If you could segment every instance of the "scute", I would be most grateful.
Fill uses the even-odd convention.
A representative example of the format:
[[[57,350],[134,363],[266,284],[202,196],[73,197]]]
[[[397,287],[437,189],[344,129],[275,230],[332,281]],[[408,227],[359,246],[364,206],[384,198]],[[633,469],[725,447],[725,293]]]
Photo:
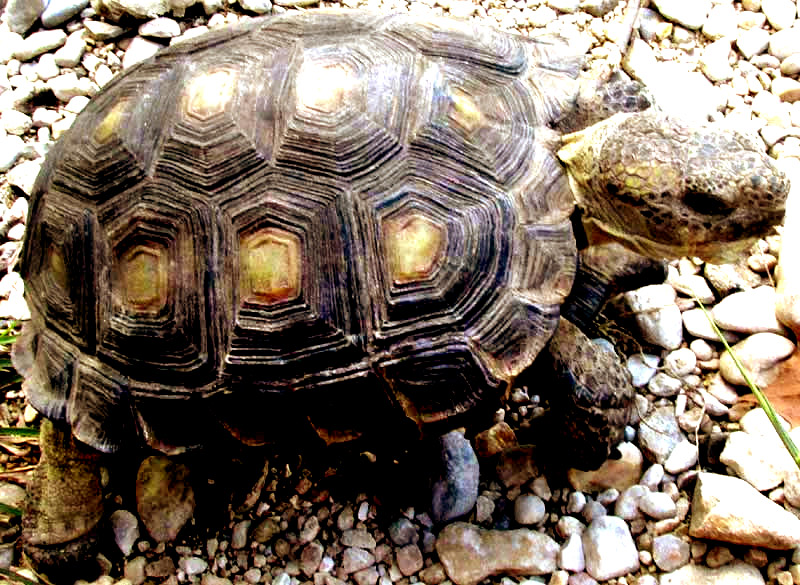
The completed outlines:
[[[23,270],[33,317],[15,353],[34,405],[47,415],[70,422],[78,439],[107,452],[137,438],[169,453],[202,443],[203,434],[169,426],[175,417],[219,425],[248,443],[266,440],[276,418],[287,425],[303,419],[328,443],[395,426],[428,431],[454,425],[460,417],[491,411],[513,378],[533,360],[552,334],[575,271],[575,244],[568,219],[573,205],[569,187],[548,143],[549,129],[574,101],[579,60],[565,43],[515,37],[468,23],[401,15],[316,11],[270,18],[172,47],[118,78],[87,107],[49,159],[35,189]]]

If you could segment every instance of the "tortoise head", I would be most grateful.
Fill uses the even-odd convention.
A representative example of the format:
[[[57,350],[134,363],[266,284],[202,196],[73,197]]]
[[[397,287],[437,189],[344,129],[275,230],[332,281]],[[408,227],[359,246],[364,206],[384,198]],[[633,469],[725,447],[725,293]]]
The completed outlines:
[[[586,129],[565,136],[558,155],[567,166],[572,188],[583,216],[590,242],[599,236],[618,241],[637,252],[655,258],[694,256],[717,262],[730,260],[783,219],[790,182],[765,152],[761,140],[720,124],[695,126],[653,110],[629,114],[619,114]]]

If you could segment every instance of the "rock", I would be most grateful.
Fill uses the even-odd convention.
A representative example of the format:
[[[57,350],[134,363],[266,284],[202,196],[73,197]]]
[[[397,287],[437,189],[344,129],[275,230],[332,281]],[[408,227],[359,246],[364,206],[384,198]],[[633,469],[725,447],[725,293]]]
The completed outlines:
[[[119,20],[124,14],[129,14],[138,19],[145,19],[152,18],[164,14],[170,10],[171,4],[170,0],[92,0],[92,6],[98,13],[115,21]],[[190,5],[196,2],[191,0]]]
[[[707,0],[696,2],[687,2],[679,0],[659,0],[654,3],[659,12],[666,18],[683,26],[691,30],[697,29],[703,26],[711,9],[711,2]]]
[[[717,4],[712,7],[702,28],[703,34],[710,39],[715,40],[726,37],[734,38],[738,31],[738,22],[737,13],[731,4]]]
[[[556,568],[556,560],[560,547],[554,540],[543,534],[528,529],[506,530],[486,530],[471,524],[458,522],[447,525],[440,533],[436,541],[436,550],[448,576],[456,585],[476,585],[488,576],[499,574],[543,575],[553,572]]]
[[[743,432],[734,432],[727,439],[725,447],[720,455],[720,461],[731,469],[738,476],[752,485],[759,491],[765,491],[770,490],[780,485],[786,475],[795,465],[790,455],[785,449],[774,432],[775,438],[770,438]]]
[[[761,387],[767,386],[777,375],[779,371],[778,365],[795,351],[795,344],[785,337],[772,333],[757,333],[736,344],[731,348],[753,382]],[[726,350],[720,357],[720,373],[727,382],[738,385],[745,385],[746,381],[735,364],[730,352]]]
[[[642,495],[638,501],[638,506],[641,511],[648,516],[657,520],[671,518],[675,516],[677,512],[677,508],[675,503],[672,499],[669,494],[661,492],[649,492]]]
[[[138,32],[142,37],[169,38],[178,36],[182,33],[178,22],[170,18],[164,17],[160,17],[149,21],[139,26]]]
[[[663,463],[674,449],[684,438],[681,432],[672,407],[668,406],[660,406],[653,409],[643,417],[639,429],[638,439],[640,448],[647,459],[659,463]]]
[[[375,564],[375,558],[373,554],[363,549],[357,548],[346,548],[343,552],[341,569],[347,574],[350,574],[362,570]]]
[[[785,334],[785,329],[778,321],[775,315],[776,297],[775,289],[770,286],[762,286],[751,290],[735,293],[725,298],[711,309],[711,313],[717,326],[726,330],[750,334],[762,332],[771,332],[777,334]]]
[[[123,69],[126,69],[150,57],[164,46],[160,44],[142,37],[134,37],[126,50],[122,60]]]
[[[645,486],[637,484],[626,489],[620,496],[615,503],[614,511],[614,515],[622,518],[626,520],[631,520],[641,516],[638,504],[639,499],[650,491]]]
[[[682,321],[680,311],[675,302],[677,297],[674,289],[667,284],[651,285],[625,293],[625,298],[631,310],[635,313],[637,322],[646,340],[665,349],[677,349],[682,341]]]
[[[645,354],[637,353],[628,357],[626,361],[626,366],[632,378],[632,383],[634,387],[641,387],[646,386],[651,379],[656,373],[660,360],[658,356],[650,354]]]
[[[40,31],[32,34],[16,47],[14,51],[14,57],[22,61],[28,61],[42,54],[57,48],[65,44],[67,36],[63,30],[57,29],[52,30]]]
[[[697,479],[692,504],[692,512],[689,534],[695,538],[709,539],[736,544],[782,550],[794,548],[800,540],[800,519],[767,498],[745,481],[737,478],[710,473],[700,472]]]
[[[800,26],[793,26],[793,27],[779,31],[771,35],[768,48],[769,54],[774,56],[782,60],[796,53],[800,53]]]
[[[312,541],[305,546],[302,551],[300,557],[300,565],[302,573],[310,579],[317,572],[325,552],[324,547],[318,541]]]
[[[6,21],[11,31],[15,33],[22,34],[26,33],[33,25],[44,11],[47,4],[46,0],[8,0],[8,4],[5,8]]]
[[[718,341],[718,337],[706,315],[700,308],[686,310],[681,314],[684,327],[692,336],[707,340]],[[723,336],[730,344],[738,340],[736,334],[724,330],[720,330]]]
[[[496,467],[496,474],[505,487],[510,487],[521,486],[531,479],[539,475],[539,468],[535,465],[536,457],[536,451],[534,447],[530,446],[521,446],[504,450],[500,454]]]
[[[166,542],[174,540],[181,529],[193,514],[195,503],[194,493],[189,482],[189,471],[186,466],[175,462],[164,456],[150,456],[143,461],[138,471],[136,483],[136,494],[138,515],[151,537],[158,542]]]
[[[642,465],[642,453],[633,443],[623,442],[617,448],[620,453],[621,457],[617,459],[609,459],[604,462],[601,467],[593,471],[586,471],[574,469],[568,469],[568,480],[573,489],[583,492],[590,492],[601,491],[608,488],[614,488],[621,492],[631,486],[636,484],[641,475]]]
[[[107,41],[121,36],[126,31],[122,27],[105,22],[92,20],[85,20],[84,25],[90,37],[98,41]]]
[[[396,552],[396,561],[401,573],[407,577],[416,573],[422,569],[424,565],[422,552],[416,544],[410,544],[399,548]]]
[[[134,545],[139,536],[138,520],[135,515],[126,510],[120,509],[113,512],[110,517],[110,521],[116,543],[123,555],[127,557],[131,554]]]
[[[673,571],[687,564],[690,558],[690,545],[675,535],[670,534],[653,537],[652,552],[653,560],[658,568],[664,571]]]
[[[679,393],[683,386],[682,381],[670,375],[663,372],[659,372],[648,382],[647,387],[648,391],[652,394],[659,397],[670,397],[675,396]]]
[[[685,347],[670,352],[665,356],[664,363],[664,368],[666,372],[677,378],[681,378],[694,372],[697,362],[697,357],[691,349]]]
[[[9,134],[19,136],[23,135],[33,127],[33,121],[30,116],[16,110],[6,110],[0,118],[0,124],[3,130]]]
[[[521,525],[533,525],[541,523],[545,519],[546,513],[544,502],[539,497],[532,494],[523,494],[518,496],[514,503],[514,513],[516,522]]]
[[[734,75],[734,71],[729,62],[731,47],[731,38],[721,38],[706,46],[703,50],[699,61],[700,69],[711,82],[718,82],[730,80]]]
[[[178,564],[180,569],[188,576],[192,576],[201,574],[208,568],[208,564],[204,559],[192,556],[193,557],[184,557],[180,559]]]
[[[571,534],[567,539],[558,554],[558,566],[562,569],[573,572],[578,573],[585,570],[585,560],[582,539],[580,534]]]
[[[768,21],[772,27],[779,31],[791,27],[794,23],[797,12],[797,4],[792,0],[762,0],[762,11],[766,16]]]
[[[489,458],[501,452],[506,449],[517,446],[517,439],[513,429],[504,421],[495,424],[488,429],[477,434],[474,439],[475,451],[478,456],[482,458]]]
[[[417,529],[415,525],[411,521],[404,517],[403,516],[388,526],[388,531],[389,537],[395,545],[402,546],[409,544],[415,541],[418,536]]]
[[[31,195],[36,178],[43,162],[39,160],[31,160],[25,161],[15,166],[6,174],[6,178],[9,184],[18,188],[27,195]]]
[[[480,470],[477,458],[468,440],[459,431],[452,431],[439,438],[442,475],[434,483],[432,490],[432,498],[431,515],[435,522],[442,523],[449,521],[469,513],[475,505],[478,495],[479,474]]]
[[[736,45],[742,55],[747,59],[752,59],[754,56],[762,54],[768,47],[770,39],[770,35],[768,31],[762,28],[756,27],[748,30],[740,31],[736,39]]]
[[[366,530],[362,528],[358,529],[351,529],[343,532],[340,539],[343,545],[349,547],[356,547],[371,550],[375,549],[377,545],[374,537]],[[319,527],[318,522],[316,527]]]
[[[758,569],[751,565],[738,561],[732,564],[713,569],[700,565],[688,564],[675,571],[661,575],[660,585],[764,585],[765,581]]]
[[[68,36],[64,45],[54,53],[54,59],[56,66],[69,68],[74,67],[80,62],[86,49],[86,43],[83,37],[83,30],[78,30]]]
[[[89,4],[89,0],[50,0],[41,16],[41,21],[44,27],[49,28],[54,28],[61,25],[80,13]]]
[[[637,550],[627,525],[623,519],[613,516],[603,516],[596,519],[587,527],[582,536],[586,568],[586,572],[595,579],[602,581],[621,576],[639,569],[639,559]]]
[[[677,475],[689,469],[697,463],[699,454],[697,446],[687,439],[684,439],[678,443],[664,462],[664,470],[671,474]]]

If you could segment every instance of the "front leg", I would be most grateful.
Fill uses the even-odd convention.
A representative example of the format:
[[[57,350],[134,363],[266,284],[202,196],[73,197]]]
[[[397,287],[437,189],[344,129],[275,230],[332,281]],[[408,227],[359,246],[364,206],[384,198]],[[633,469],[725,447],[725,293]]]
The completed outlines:
[[[77,575],[85,578],[92,569],[96,571],[94,555],[97,544],[97,527],[103,513],[103,505],[99,465],[100,454],[76,441],[67,426],[44,419],[41,426],[40,437],[41,458],[30,483],[23,521],[22,542],[23,550],[36,570],[46,574],[58,582]]]

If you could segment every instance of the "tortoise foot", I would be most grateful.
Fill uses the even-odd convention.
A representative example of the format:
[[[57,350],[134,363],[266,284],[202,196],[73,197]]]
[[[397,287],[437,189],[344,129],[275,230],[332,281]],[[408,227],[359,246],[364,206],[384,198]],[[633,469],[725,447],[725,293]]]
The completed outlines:
[[[24,514],[21,541],[23,549],[36,570],[51,576],[58,575],[63,583],[64,576],[76,574],[87,575],[94,563],[98,525],[103,513],[103,507],[99,465],[100,454],[78,443],[67,429],[48,420],[43,420],[40,434],[41,458],[29,486]]]

